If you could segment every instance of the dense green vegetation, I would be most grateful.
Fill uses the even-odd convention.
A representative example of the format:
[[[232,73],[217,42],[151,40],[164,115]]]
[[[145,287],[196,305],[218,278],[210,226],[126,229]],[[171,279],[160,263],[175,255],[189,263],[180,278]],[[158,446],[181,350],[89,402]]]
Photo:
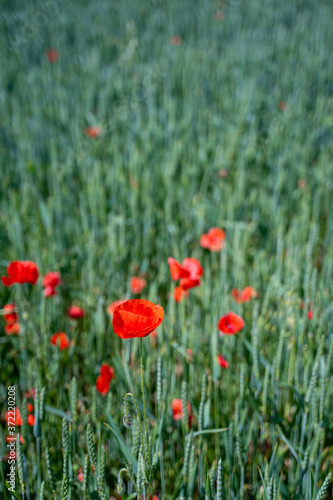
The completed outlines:
[[[41,278],[36,285],[0,286],[0,307],[15,302],[21,325],[19,335],[7,335],[0,317],[1,407],[0,453],[1,457],[0,498],[13,499],[6,487],[7,386],[14,386],[23,422],[17,429],[25,439],[17,455],[16,497],[26,499],[104,499],[117,496],[118,472],[127,466],[141,495],[152,493],[162,499],[220,499],[265,498],[300,499],[333,498],[329,474],[333,469],[333,311],[332,307],[333,239],[332,209],[333,189],[333,6],[332,2],[235,0],[223,2],[173,1],[107,1],[50,0],[44,3],[4,1],[2,7],[0,42],[0,163],[1,183],[0,206],[1,276],[11,260],[33,260],[43,277],[49,271],[60,271],[62,282],[55,297],[44,298]],[[162,305],[166,314],[156,336],[143,339],[143,360],[152,462],[145,482],[138,421],[133,405],[133,426],[128,430],[123,424],[125,394],[130,391],[136,396],[142,416],[139,339],[123,341],[114,334],[107,306],[116,299],[132,298],[130,278],[143,274],[147,283],[139,297]],[[168,262],[170,255],[181,261],[187,256],[199,259],[205,271],[200,284],[181,302],[175,304]],[[233,336],[219,336],[217,320],[231,310],[245,318],[245,329]],[[220,253],[200,248],[200,237],[212,227],[224,228],[227,243]],[[102,363],[109,363],[116,372],[106,397],[96,391],[95,383]],[[191,427],[185,418],[174,420],[170,405],[175,397],[191,403]],[[231,290],[249,285],[258,290],[258,298],[239,305],[231,296]],[[75,344],[64,351],[49,343],[53,333],[63,331]],[[68,319],[67,310],[72,303],[81,306],[87,314],[78,321]],[[125,470],[123,499],[136,497],[136,490]],[[35,426],[28,426],[28,402],[34,406]],[[221,370],[216,358],[220,353],[229,361],[229,368]],[[91,139],[86,128],[97,126],[103,133]],[[52,63],[46,53],[52,47],[60,57]],[[34,401],[24,396],[34,387],[37,391]]]

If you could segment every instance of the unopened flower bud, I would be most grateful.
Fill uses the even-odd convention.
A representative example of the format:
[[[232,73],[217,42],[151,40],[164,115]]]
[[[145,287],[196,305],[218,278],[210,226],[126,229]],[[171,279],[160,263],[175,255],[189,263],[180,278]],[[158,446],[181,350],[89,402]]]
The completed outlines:
[[[126,428],[130,428],[132,424],[133,420],[131,415],[129,415],[125,414],[123,418],[123,423]]]

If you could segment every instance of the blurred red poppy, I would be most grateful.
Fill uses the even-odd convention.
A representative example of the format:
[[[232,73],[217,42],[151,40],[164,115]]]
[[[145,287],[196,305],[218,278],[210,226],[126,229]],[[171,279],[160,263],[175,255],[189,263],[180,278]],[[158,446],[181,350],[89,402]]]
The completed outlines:
[[[96,383],[96,387],[97,391],[101,393],[104,397],[106,395],[109,390],[111,381],[114,377],[114,368],[105,363],[103,363],[101,367],[100,374],[97,378]]]
[[[23,284],[24,283],[36,284],[38,277],[38,269],[35,263],[31,261],[12,261],[7,268],[8,277],[3,275],[2,279],[2,283],[6,286],[10,286],[15,283]]]
[[[3,306],[3,310],[6,311],[3,315],[4,320],[9,324],[13,324],[14,323],[18,320],[18,316],[16,312],[15,311],[15,305],[14,303],[12,304],[6,304]]]
[[[86,127],[84,130],[84,134],[88,136],[93,139],[98,137],[102,134],[102,130],[101,127],[97,126],[89,126],[91,127]]]
[[[114,312],[114,311],[118,305],[122,304],[122,303],[126,302],[127,299],[121,299],[113,302],[107,307],[107,312],[112,316]]]
[[[28,425],[33,426],[35,422],[35,418],[34,415],[30,414],[28,416],[27,422],[28,420]]]
[[[229,364],[221,354],[218,354],[217,358],[219,366],[222,368],[228,368],[229,366]]]
[[[50,48],[46,51],[46,53],[47,57],[49,61],[49,62],[54,63],[58,61],[59,59],[59,54],[57,50]]]
[[[7,424],[10,424],[10,420],[11,422],[15,421],[15,426],[21,426],[22,424],[22,419],[19,408],[17,407],[15,407],[15,414],[13,418],[13,411],[8,411],[6,412],[5,417]]]
[[[73,305],[69,307],[68,312],[68,316],[72,319],[78,319],[82,318],[86,314],[85,310],[78,306],[74,305]]]
[[[45,287],[44,291],[44,295],[45,297],[49,297],[53,296],[57,294],[55,287],[59,286],[61,284],[61,280],[60,273],[58,272],[48,272],[43,278],[42,282],[42,286]]]
[[[220,318],[219,322],[218,323],[218,329],[223,333],[227,335],[232,335],[241,331],[245,324],[243,318],[232,312],[229,312],[228,314]]]
[[[307,313],[307,318],[310,320],[312,320],[314,316],[313,313],[312,309],[311,311],[310,309]]]
[[[278,106],[279,110],[281,111],[285,111],[287,109],[288,105],[285,101],[281,101]]]
[[[203,274],[203,269],[198,259],[191,257],[187,258],[185,258],[182,263],[183,268],[189,272],[189,277],[192,279],[200,278]]]
[[[140,294],[147,283],[145,279],[139,276],[135,276],[131,278],[130,286],[131,284],[131,290],[133,294]]]
[[[208,232],[208,233],[203,234],[200,239],[200,243],[201,247],[208,249],[212,252],[219,252],[225,245],[225,233],[223,229],[212,227]]]
[[[115,310],[113,316],[113,328],[115,333],[121,338],[126,339],[140,337],[144,337],[148,335],[162,323],[164,315],[164,310],[160,305],[156,305],[147,300],[133,299],[120,304]]]
[[[238,289],[233,289],[231,293],[231,296],[235,299],[236,303],[244,303],[249,302],[252,298],[256,298],[258,297],[258,293],[257,292],[253,287],[247,286],[241,291]]]
[[[82,482],[84,477],[83,472],[83,470],[81,466],[78,471],[78,479],[81,483]]]
[[[181,45],[182,41],[182,39],[179,35],[175,35],[171,37],[170,41],[171,45],[176,46],[177,46]]]
[[[176,398],[172,400],[171,407],[174,420],[179,420],[183,418],[184,417],[182,400],[180,398]],[[189,402],[187,404],[187,412],[190,417],[191,410],[191,406]]]
[[[176,281],[182,278],[188,277],[190,276],[190,272],[181,265],[177,260],[172,257],[168,257],[168,263],[170,268],[171,276],[172,280]]]
[[[188,291],[181,286],[177,286],[174,290],[174,299],[176,303],[181,302],[184,298],[188,297],[189,293]]]
[[[60,350],[64,350],[68,348],[69,346],[70,345],[68,336],[63,332],[57,332],[51,337],[50,342],[54,345],[58,346]]]
[[[9,335],[18,335],[20,331],[21,327],[19,323],[17,322],[13,323],[9,323],[5,325],[4,329],[6,334]]]

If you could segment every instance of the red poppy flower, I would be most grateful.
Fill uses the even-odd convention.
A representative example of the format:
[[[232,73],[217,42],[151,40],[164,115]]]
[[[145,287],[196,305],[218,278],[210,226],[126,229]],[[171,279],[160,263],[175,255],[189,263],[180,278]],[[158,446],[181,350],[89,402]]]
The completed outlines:
[[[171,37],[170,41],[171,45],[176,46],[177,46],[181,45],[182,41],[182,38],[180,37],[181,36],[175,35]]]
[[[32,413],[31,412],[33,411],[33,405],[30,403],[29,402],[27,406],[28,412]]]
[[[304,179],[300,179],[297,184],[299,185],[297,186],[301,189],[304,189],[306,186],[306,181]]]
[[[29,414],[27,419],[28,425],[33,426],[35,422],[35,418],[34,415],[30,414]]]
[[[63,332],[57,332],[51,337],[50,342],[54,345],[58,346],[60,350],[64,350],[68,348],[70,344],[69,341],[68,336]]]
[[[184,269],[180,263],[175,259],[173,257],[169,257],[168,259],[168,263],[170,268],[171,276],[172,280],[176,281],[182,278],[188,277],[190,276],[190,272],[186,269]]]
[[[35,263],[31,261],[13,261],[8,265],[7,271],[8,277],[3,275],[2,279],[2,283],[6,286],[10,286],[15,283],[23,284],[24,283],[36,284],[38,277],[38,269]]]
[[[225,233],[222,229],[213,227],[208,232],[208,233],[203,234],[200,239],[200,243],[201,247],[208,249],[212,252],[219,252],[225,245]]]
[[[174,420],[179,420],[183,418],[184,417],[183,410],[182,400],[178,398],[174,398],[171,404],[171,407]],[[191,407],[189,401],[187,404],[187,410],[189,416],[191,412]]]
[[[57,295],[57,291],[53,287],[49,286],[45,287],[45,288],[43,293],[46,298],[51,297]]]
[[[232,335],[241,331],[245,324],[244,319],[232,312],[229,312],[228,314],[220,318],[219,322],[218,323],[218,329],[223,333],[227,335]]]
[[[42,286],[45,287],[49,286],[53,288],[61,284],[61,277],[59,272],[51,272],[53,271],[49,272],[43,277],[42,282]]]
[[[72,319],[79,319],[83,317],[86,313],[81,307],[74,305],[73,305],[69,307],[68,312],[68,316]]]
[[[184,278],[180,280],[180,287],[185,291],[186,291],[191,288],[193,288],[200,285],[200,279],[198,278]]]
[[[285,111],[287,109],[288,105],[285,101],[281,101],[278,106],[279,110],[281,111]]]
[[[192,279],[200,278],[203,274],[203,269],[201,265],[199,260],[195,258],[189,257],[190,258],[185,258],[182,263],[182,267],[190,273],[189,276]]]
[[[88,136],[93,139],[98,137],[102,134],[102,130],[101,127],[97,126],[89,126],[91,127],[86,127],[84,130],[84,134]]]
[[[221,354],[218,354],[217,358],[218,362],[218,364],[219,364],[221,368],[228,368],[229,366],[229,364]]]
[[[221,169],[219,172],[219,177],[222,178],[226,178],[228,175],[228,171],[225,169]]]
[[[8,436],[7,435],[6,440],[7,443],[16,442],[17,439],[16,436]],[[24,440],[21,434],[20,436],[20,440],[21,444],[24,444]]]
[[[307,318],[310,320],[312,320],[314,316],[313,313],[312,309],[311,311],[310,309],[307,313]]]
[[[78,471],[78,479],[81,483],[82,482],[84,477],[83,472],[83,470],[81,466]]]
[[[3,316],[4,320],[9,324],[13,324],[14,323],[18,320],[18,316],[16,312],[15,311],[15,304],[6,304],[3,306],[3,310],[6,311],[4,315]]]
[[[4,329],[6,334],[9,335],[18,335],[20,331],[21,327],[19,323],[17,322],[13,323],[9,323],[5,325]]]
[[[162,307],[147,300],[133,299],[120,304],[115,310],[113,316],[113,328],[115,333],[120,337],[124,339],[140,337],[144,337],[148,335],[162,323],[164,315],[164,311]]]
[[[116,301],[115,301],[108,305],[110,306],[107,307],[107,311],[111,316],[112,317],[115,310],[117,306],[125,302],[126,302],[127,299],[121,299]]]
[[[19,408],[17,407],[15,407],[15,426],[21,426],[22,424],[22,419]],[[7,411],[5,417],[7,424],[8,424],[14,420],[12,411]]]
[[[109,366],[108,364],[104,363],[101,367],[100,374],[97,378],[96,383],[96,387],[97,391],[101,393],[104,397],[106,395],[109,390],[111,381],[114,377],[114,371],[113,367]]]
[[[238,289],[234,289],[232,290],[231,295],[235,300],[238,303],[244,303],[249,302],[252,298],[256,298],[258,297],[258,293],[257,292],[253,287],[247,286],[241,291]]]
[[[147,283],[145,279],[141,277],[137,276],[135,276],[131,278],[130,286],[131,284],[131,290],[133,294],[140,294]]]
[[[23,395],[27,398],[29,398],[34,399],[36,394],[36,389],[34,388],[29,389],[31,390],[26,391],[25,395]]]
[[[58,61],[59,59],[59,54],[57,50],[51,48],[46,51],[46,53],[47,57],[49,61],[49,62],[54,63]]]
[[[184,298],[188,297],[189,292],[181,286],[177,286],[174,290],[174,299],[176,303],[181,302]]]

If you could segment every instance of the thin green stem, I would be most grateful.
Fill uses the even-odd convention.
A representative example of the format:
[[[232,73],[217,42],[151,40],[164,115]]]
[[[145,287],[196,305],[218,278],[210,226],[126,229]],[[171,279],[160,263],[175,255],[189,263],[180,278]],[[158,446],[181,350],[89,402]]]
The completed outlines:
[[[145,393],[144,388],[143,367],[143,342],[142,338],[140,338],[140,342],[141,360],[141,380],[142,392],[142,396],[144,411],[145,432],[146,434],[146,443],[148,454],[148,465],[150,468],[151,459],[150,454],[149,443],[148,432],[147,417],[146,412]]]
[[[147,477],[148,465],[146,461],[147,453],[146,455],[145,443],[144,441],[140,415],[136,400],[132,393],[127,393],[124,398],[124,402],[125,412],[126,416],[128,414],[127,399],[130,396],[133,400],[136,410],[139,426],[140,436],[143,449],[143,451],[145,459],[145,469],[146,475]]]

